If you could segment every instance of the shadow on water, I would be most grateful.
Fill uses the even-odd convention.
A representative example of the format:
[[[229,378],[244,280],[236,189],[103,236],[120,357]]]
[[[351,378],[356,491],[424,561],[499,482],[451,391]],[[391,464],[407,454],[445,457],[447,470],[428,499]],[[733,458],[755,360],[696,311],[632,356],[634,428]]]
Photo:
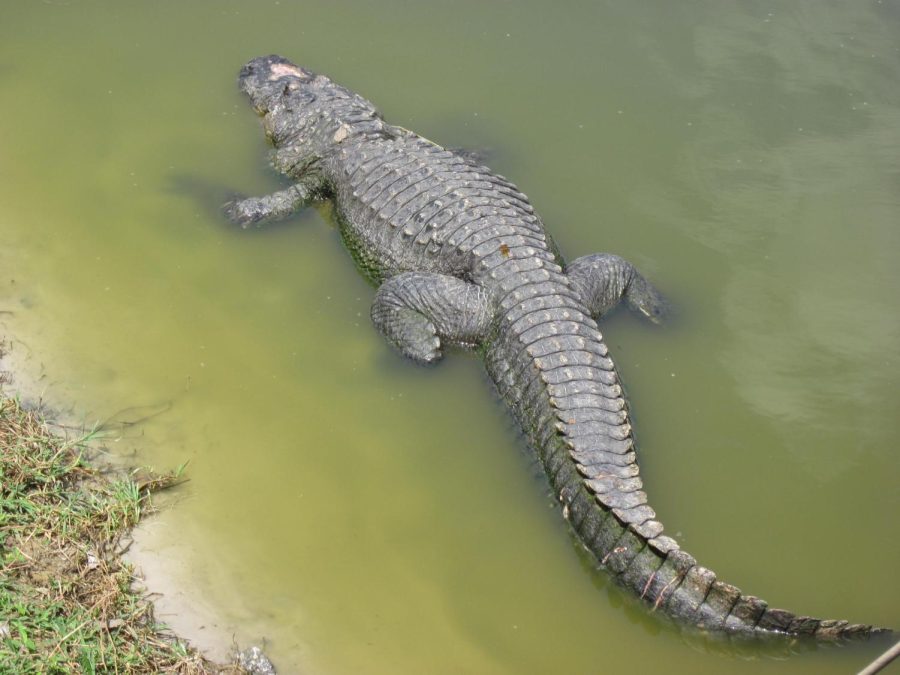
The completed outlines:
[[[166,190],[170,193],[186,199],[198,207],[206,219],[221,226],[222,230],[246,234],[254,232],[271,232],[297,226],[297,219],[303,216],[302,211],[284,220],[267,222],[244,228],[229,221],[224,214],[224,205],[229,202],[246,198],[250,195],[220,183],[207,180],[201,176],[182,173],[169,175]],[[331,212],[316,208],[323,215]],[[326,217],[326,222],[333,222]]]
[[[208,180],[201,176],[183,173],[177,173],[169,175],[166,186],[166,192],[190,200],[208,220],[229,224],[223,213],[223,205],[230,201],[240,199],[247,196],[226,185]]]

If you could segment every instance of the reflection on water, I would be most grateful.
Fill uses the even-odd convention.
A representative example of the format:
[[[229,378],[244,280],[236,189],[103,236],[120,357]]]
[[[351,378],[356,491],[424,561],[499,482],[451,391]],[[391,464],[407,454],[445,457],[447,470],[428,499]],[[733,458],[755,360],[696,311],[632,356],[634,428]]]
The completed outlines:
[[[0,91],[9,111],[0,123],[0,334],[15,337],[10,362],[22,387],[82,422],[109,421],[108,453],[166,469],[190,460],[190,478],[139,539],[150,584],[164,590],[161,617],[213,647],[264,639],[286,672],[594,672],[598,671],[757,672],[760,663],[706,652],[624,598],[574,545],[539,472],[471,356],[455,354],[437,368],[417,369],[390,352],[368,323],[372,290],[353,270],[324,207],[262,232],[233,231],[222,223],[216,208],[230,191],[266,192],[281,185],[266,169],[262,130],[234,87],[237,70],[250,57],[278,50],[374,98],[389,119],[451,146],[495,148],[491,164],[525,188],[569,257],[606,249],[631,258],[682,308],[678,324],[654,331],[625,315],[610,316],[604,329],[631,396],[649,495],[662,519],[692,553],[731,582],[798,611],[898,626],[893,573],[900,561],[896,538],[900,276],[897,271],[900,22],[895,3],[799,2],[788,8],[757,2],[571,3],[564,12],[537,3],[487,4],[248,2],[123,4],[97,0],[66,5],[30,3],[5,8],[0,28]],[[871,657],[872,648],[803,654],[765,667],[786,672],[849,672]]]
[[[796,8],[788,14],[768,11],[753,25],[743,13],[721,12],[712,22],[695,28],[696,62],[690,72],[672,72],[697,105],[696,122],[704,131],[689,141],[682,158],[691,181],[702,185],[709,215],[703,227],[684,220],[689,235],[732,256],[732,269],[722,294],[724,324],[733,332],[732,345],[721,353],[720,365],[732,372],[745,402],[765,418],[782,420],[783,442],[816,477],[834,478],[882,444],[885,424],[898,428],[895,416],[884,418],[880,402],[891,399],[896,383],[892,369],[867,370],[866,364],[896,365],[900,359],[900,315],[896,310],[900,232],[883,225],[897,216],[896,159],[900,151],[900,117],[892,84],[897,72],[897,25],[884,23],[881,12],[860,13],[855,6],[835,4],[826,12],[817,7]],[[837,448],[827,462],[821,462],[822,444]],[[707,84],[700,93],[691,88],[698,79]]]

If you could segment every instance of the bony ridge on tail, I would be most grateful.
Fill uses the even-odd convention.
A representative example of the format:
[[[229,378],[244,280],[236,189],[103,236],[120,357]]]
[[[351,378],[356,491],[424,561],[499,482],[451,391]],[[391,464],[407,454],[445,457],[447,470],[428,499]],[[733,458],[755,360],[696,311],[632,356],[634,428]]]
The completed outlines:
[[[322,76],[274,55],[254,59],[242,68],[238,84],[262,118],[275,168],[292,180],[290,187],[270,195],[231,202],[224,207],[230,220],[243,226],[284,217],[319,200],[334,202],[342,237],[361,270],[378,286],[371,313],[375,326],[400,353],[422,364],[438,361],[446,344],[472,348],[482,357],[490,377],[537,452],[552,487],[577,537],[616,581],[654,610],[680,623],[714,633],[741,636],[790,635],[833,641],[888,632],[875,626],[808,617],[769,607],[764,601],[718,579],[665,534],[643,490],[629,418],[619,378],[595,321],[620,302],[656,323],[664,317],[667,305],[655,288],[626,260],[611,254],[590,255],[565,263],[528,200],[512,183],[462,153],[450,151],[406,129],[388,124],[369,101]]]

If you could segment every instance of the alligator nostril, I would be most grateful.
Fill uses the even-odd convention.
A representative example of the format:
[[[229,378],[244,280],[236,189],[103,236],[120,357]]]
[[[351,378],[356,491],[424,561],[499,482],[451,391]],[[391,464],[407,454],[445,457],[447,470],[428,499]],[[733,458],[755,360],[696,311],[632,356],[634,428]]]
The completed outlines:
[[[254,66],[250,64],[246,64],[241,70],[240,75],[244,77],[250,76],[254,74],[255,70]]]

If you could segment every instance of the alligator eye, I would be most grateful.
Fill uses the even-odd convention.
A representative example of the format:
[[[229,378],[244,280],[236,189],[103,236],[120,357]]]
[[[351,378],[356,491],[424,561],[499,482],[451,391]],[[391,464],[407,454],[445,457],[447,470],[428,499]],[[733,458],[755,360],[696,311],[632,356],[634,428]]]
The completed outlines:
[[[282,92],[282,96],[287,96],[290,94],[291,88],[289,84],[285,84],[285,85]]]

